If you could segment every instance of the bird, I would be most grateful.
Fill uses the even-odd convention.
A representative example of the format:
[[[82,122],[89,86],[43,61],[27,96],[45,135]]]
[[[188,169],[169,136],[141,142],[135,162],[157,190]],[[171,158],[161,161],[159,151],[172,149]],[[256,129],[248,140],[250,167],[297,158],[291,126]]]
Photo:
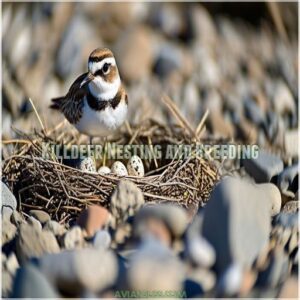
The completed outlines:
[[[59,110],[72,125],[81,133],[89,136],[91,145],[93,137],[107,137],[119,128],[125,121],[127,117],[128,107],[128,97],[121,80],[115,58],[112,51],[107,48],[98,48],[92,51],[88,59],[88,72],[81,75],[74,81],[69,90],[65,96],[52,99],[50,108]]]

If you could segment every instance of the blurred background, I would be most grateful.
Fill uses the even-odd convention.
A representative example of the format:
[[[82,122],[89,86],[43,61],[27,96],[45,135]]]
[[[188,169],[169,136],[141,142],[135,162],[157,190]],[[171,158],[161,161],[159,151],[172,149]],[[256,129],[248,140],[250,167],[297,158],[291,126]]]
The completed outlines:
[[[59,114],[48,109],[51,98],[66,94],[71,84],[79,75],[87,70],[87,60],[91,51],[98,47],[110,47],[115,54],[122,78],[128,90],[130,107],[130,121],[136,123],[149,117],[165,122],[171,122],[172,118],[162,103],[160,96],[164,93],[171,97],[191,124],[196,126],[208,108],[210,112],[207,122],[207,135],[238,140],[248,143],[257,143],[265,148],[272,147],[288,153],[292,157],[297,156],[298,92],[298,3],[293,3],[165,3],[4,3],[2,9],[2,115],[3,139],[17,137],[12,128],[29,131],[38,126],[37,121],[28,98],[32,99],[47,129],[64,118]]]

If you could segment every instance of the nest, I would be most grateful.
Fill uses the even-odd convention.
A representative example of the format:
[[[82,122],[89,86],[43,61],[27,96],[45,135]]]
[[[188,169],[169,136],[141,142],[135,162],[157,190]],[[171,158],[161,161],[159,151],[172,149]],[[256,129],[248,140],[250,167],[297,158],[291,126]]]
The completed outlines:
[[[51,157],[47,158],[42,157],[42,142],[48,142],[66,145],[79,142],[80,135],[69,128],[63,123],[47,133],[43,130],[17,140],[6,141],[4,148],[7,152],[9,146],[11,151],[4,161],[2,179],[10,188],[16,196],[19,202],[19,209],[23,212],[33,209],[40,209],[48,212],[53,219],[64,222],[77,216],[81,210],[92,204],[97,204],[110,208],[110,198],[118,182],[123,179],[132,181],[142,190],[146,202],[170,202],[175,203],[189,210],[195,210],[200,206],[204,205],[208,199],[213,187],[218,179],[218,172],[213,162],[194,156],[181,159],[165,160],[167,159],[143,161],[147,172],[144,177],[138,177],[128,176],[122,177],[112,174],[89,173],[69,166]],[[135,127],[130,127],[127,123],[127,127],[108,141],[118,144],[160,145],[175,144],[192,144],[196,141],[180,126],[166,126],[153,121],[149,120]]]

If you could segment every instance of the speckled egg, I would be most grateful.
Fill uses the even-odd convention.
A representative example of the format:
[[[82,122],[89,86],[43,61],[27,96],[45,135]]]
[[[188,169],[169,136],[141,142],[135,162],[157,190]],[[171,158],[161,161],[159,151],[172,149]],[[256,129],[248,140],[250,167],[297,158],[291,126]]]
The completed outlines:
[[[132,176],[134,176],[143,177],[145,173],[144,168],[143,162],[142,161],[140,157],[136,155],[133,155],[129,160],[127,166],[128,174]]]
[[[80,170],[87,172],[94,173],[96,173],[96,168],[95,161],[94,157],[90,157],[90,156],[85,158],[80,161],[80,165],[79,166]]]
[[[101,174],[107,174],[111,173],[111,169],[109,167],[105,166],[101,166],[98,170],[98,173]]]
[[[111,172],[117,175],[122,176],[127,176],[128,174],[127,170],[125,166],[122,162],[118,161],[114,162],[111,168]]]

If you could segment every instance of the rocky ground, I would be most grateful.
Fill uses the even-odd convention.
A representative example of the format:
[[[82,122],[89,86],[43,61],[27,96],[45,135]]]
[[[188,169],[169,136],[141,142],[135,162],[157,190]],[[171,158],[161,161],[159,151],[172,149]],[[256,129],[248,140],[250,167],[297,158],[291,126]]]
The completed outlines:
[[[85,71],[87,57],[92,49],[101,46],[109,46],[115,53],[122,77],[128,89],[130,108],[130,122],[137,123],[150,117],[170,125],[174,120],[160,100],[162,92],[169,95],[192,125],[196,126],[205,112],[209,110],[204,138],[228,140],[245,144],[258,144],[260,149],[258,159],[217,162],[221,176],[207,203],[191,221],[184,210],[174,205],[145,205],[143,192],[130,181],[120,181],[111,197],[111,206],[109,210],[96,205],[82,211],[73,223],[57,223],[44,211],[32,209],[28,215],[18,211],[18,195],[13,195],[2,181],[2,296],[9,297],[129,297],[128,291],[167,293],[171,297],[265,297],[298,298],[298,256],[299,240],[298,217],[298,87],[297,24],[293,23],[297,9],[293,5],[280,7],[283,28],[274,25],[268,9],[263,5],[259,23],[217,13],[199,4],[167,3],[154,5],[133,3],[117,4],[110,3],[70,4],[41,3],[32,5],[4,3],[2,12],[3,70],[3,101],[2,140],[20,137],[12,128],[29,132],[39,126],[28,99],[32,98],[46,127],[50,128],[63,118],[49,113],[50,98],[64,94],[77,75]]]

